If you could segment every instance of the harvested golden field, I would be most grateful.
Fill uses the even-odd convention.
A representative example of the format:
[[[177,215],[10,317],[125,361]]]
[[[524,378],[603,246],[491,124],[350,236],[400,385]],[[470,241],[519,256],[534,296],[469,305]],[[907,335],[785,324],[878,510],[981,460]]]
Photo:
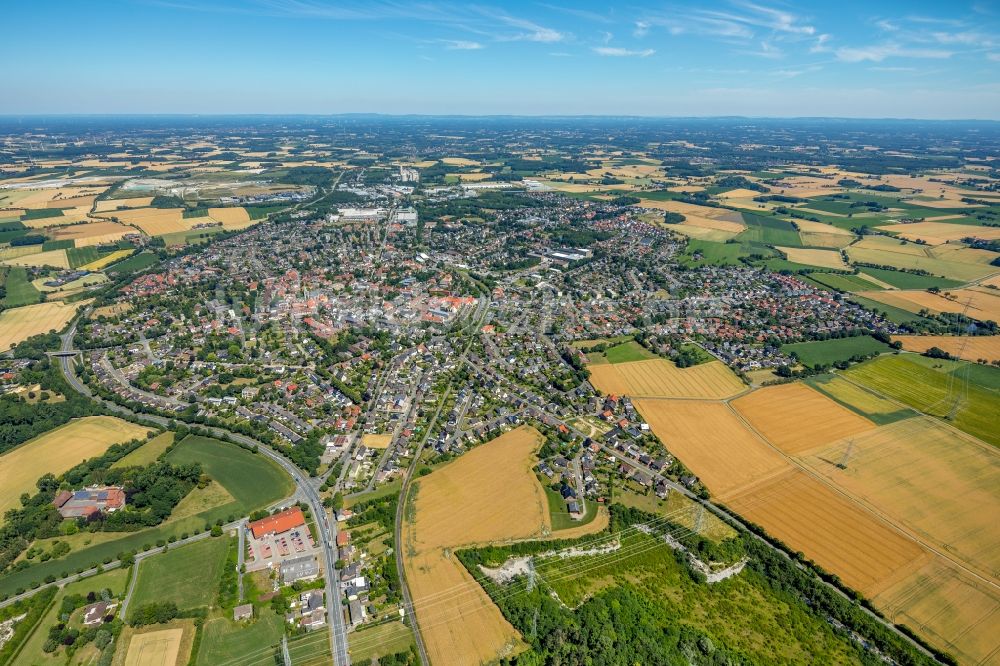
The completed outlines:
[[[56,302],[46,302],[0,311],[0,350],[4,351],[34,335],[54,330],[59,331],[72,319],[81,303],[67,304]]]
[[[140,208],[149,206],[152,203],[153,197],[133,197],[128,198],[103,200],[96,202],[95,212],[103,212],[112,211],[125,208]]]
[[[689,216],[682,224],[663,225],[663,228],[673,231],[682,235],[700,240],[704,240],[716,242],[725,242],[739,234],[742,230],[720,229],[716,223],[723,225],[733,225],[733,223]]]
[[[69,262],[65,249],[38,252],[31,254],[19,256],[4,260],[3,263],[7,265],[30,266],[39,267],[48,266],[58,268],[69,268]]]
[[[384,449],[388,447],[392,440],[392,434],[372,434],[368,433],[363,435],[360,442],[367,448],[380,449]]]
[[[109,281],[108,277],[102,273],[91,273],[89,274],[59,286],[48,286],[44,283],[51,279],[43,276],[32,281],[32,283],[39,291],[57,295],[49,297],[50,299],[55,298],[64,298],[74,292],[81,290],[85,287],[104,283]]]
[[[476,172],[474,173],[463,173],[457,174],[460,181],[463,182],[479,182],[491,179],[493,174],[481,172]]]
[[[98,307],[91,311],[89,318],[92,319],[96,319],[101,316],[108,317],[116,316],[120,314],[128,312],[133,307],[131,303],[122,302],[104,306]]]
[[[1000,534],[994,527],[1000,508],[1000,452],[931,418],[914,417],[851,436],[818,449],[803,459],[808,465],[854,497],[874,507],[895,524],[903,526],[922,541],[960,561],[988,577],[1000,570]],[[842,462],[849,449],[845,470],[830,462]]]
[[[761,196],[761,192],[743,188],[739,188],[719,193],[717,197],[722,199],[745,198],[751,198]]]
[[[922,240],[931,245],[938,245],[968,237],[975,237],[987,240],[1000,239],[1000,228],[941,222],[920,222],[914,223],[881,226],[876,228],[885,231],[893,232],[899,236],[913,241]]]
[[[796,263],[841,270],[845,270],[849,268],[843,259],[840,252],[833,250],[809,249],[776,246],[776,249],[783,253],[787,256],[787,260]]]
[[[970,317],[984,321],[988,320],[1000,321],[1000,294],[997,290],[974,287],[967,289],[960,289],[934,294],[923,290],[871,291],[856,292],[864,297],[915,312],[925,308],[934,313],[946,312],[953,313],[965,313]],[[949,293],[953,298],[948,298],[944,293]]]
[[[208,213],[211,218],[222,223],[223,227],[227,229],[237,230],[244,228],[253,224],[247,211],[242,207],[226,207],[222,208],[209,208]]]
[[[588,368],[591,372],[590,382],[599,391],[606,394],[625,395],[630,397],[659,398],[695,398],[720,399],[733,396],[745,389],[744,384],[729,368],[719,361],[713,361],[682,369],[670,361],[658,358],[646,360],[603,365],[594,365]]]
[[[798,455],[816,447],[853,435],[875,429],[875,424],[802,383],[789,383],[759,389],[732,402],[732,406],[758,431],[768,440],[787,454]]]
[[[936,249],[882,236],[867,237],[845,249],[853,262],[868,263],[906,269],[921,269],[933,274],[960,280],[974,280],[994,273],[998,269],[973,261],[966,261],[967,257],[961,256],[956,257],[947,255],[941,259],[931,253]]]
[[[136,233],[133,228],[113,222],[91,222],[91,223],[63,226],[52,230],[47,234],[54,240],[74,240],[76,248],[114,242],[131,233]]]
[[[989,361],[1000,360],[1000,336],[932,336],[898,335],[893,337],[893,341],[900,341],[906,350],[922,353],[933,347],[941,349],[954,356],[973,361],[980,359],[985,359]]]
[[[657,200],[643,199],[639,205],[643,207],[672,212],[697,218],[719,219],[737,223],[742,226],[742,218],[738,212],[726,208],[696,205],[674,200]]]
[[[144,208],[123,210],[100,214],[101,217],[114,217],[124,224],[133,226],[138,228],[148,235],[154,236],[191,230],[193,219],[183,219],[183,208]]]
[[[536,452],[542,441],[540,433],[529,427],[521,427],[470,451],[453,462],[414,482],[411,508],[407,513],[403,528],[404,567],[414,604],[416,618],[433,664],[486,662],[522,651],[524,645],[518,634],[451,551],[456,547],[541,536],[551,530],[546,497],[532,470]]]
[[[633,401],[636,407],[665,446],[699,477],[716,496],[726,497],[792,469],[789,462],[746,427],[727,405],[719,402],[679,400],[640,400]]]
[[[934,247],[930,252],[935,258],[943,260],[977,264],[989,264],[998,258],[1000,258],[1000,254],[987,250],[971,248],[959,243],[951,243]]]
[[[836,234],[808,232],[800,232],[800,238],[804,244],[817,247],[841,249],[848,246],[853,240],[853,236],[847,236]]]
[[[724,500],[726,504],[796,550],[800,550],[825,569],[839,575],[847,585],[867,595],[875,593],[899,570],[920,565],[930,556],[920,546],[848,499],[802,471],[789,467],[784,474],[777,475],[767,483]]]
[[[117,250],[106,255],[92,262],[83,265],[78,268],[83,270],[94,271],[98,271],[106,267],[131,255],[135,251],[131,249]]]
[[[1000,647],[999,623],[1000,595],[996,587],[974,577],[940,557],[935,557],[920,569],[905,576],[874,597],[873,601],[894,623],[901,623],[916,629],[932,644],[954,655],[960,663],[977,664],[994,664]]]
[[[32,254],[36,254],[41,252],[41,245],[29,245],[25,246],[0,247],[0,261],[21,257]]]
[[[36,490],[35,483],[45,473],[61,474],[86,459],[104,452],[110,445],[144,437],[149,429],[111,416],[91,416],[74,420],[63,426],[47,432],[12,450],[0,455],[0,514],[10,508],[18,506],[21,493]]]
[[[165,629],[133,635],[129,641],[127,654],[124,662],[125,666],[173,666],[177,663],[182,639],[184,633],[183,629]]]
[[[455,157],[446,157],[441,160],[442,163],[454,166],[477,166],[481,164],[481,162],[465,158]]]

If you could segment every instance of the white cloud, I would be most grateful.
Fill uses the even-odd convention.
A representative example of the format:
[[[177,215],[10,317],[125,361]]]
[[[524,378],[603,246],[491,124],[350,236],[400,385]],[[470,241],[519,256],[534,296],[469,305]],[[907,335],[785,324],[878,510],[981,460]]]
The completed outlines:
[[[504,14],[494,14],[496,19],[505,24],[523,31],[517,34],[498,37],[501,41],[528,41],[546,43],[560,42],[566,40],[566,35],[556,30],[535,23],[531,21],[514,17]]]
[[[654,49],[632,50],[624,48],[602,46],[604,47],[594,47],[592,50],[599,55],[610,57],[648,57],[656,53]]]
[[[639,38],[643,37],[647,35],[649,31],[650,25],[648,22],[640,20],[635,22],[635,27],[633,33],[635,37]]]
[[[478,42],[465,40],[442,40],[448,50],[479,50],[485,48],[482,44]]]
[[[867,61],[880,62],[890,57],[918,58],[941,59],[949,58],[953,55],[952,51],[937,49],[913,48],[906,47],[893,43],[884,43],[862,47],[843,47],[836,50],[835,55],[841,62],[855,63]]]

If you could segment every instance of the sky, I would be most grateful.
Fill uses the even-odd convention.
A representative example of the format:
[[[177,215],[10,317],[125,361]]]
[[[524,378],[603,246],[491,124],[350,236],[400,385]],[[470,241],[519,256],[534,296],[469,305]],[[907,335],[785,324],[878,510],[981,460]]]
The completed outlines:
[[[102,0],[98,2],[42,0],[6,4],[4,38],[0,43],[0,114],[165,113],[230,114],[248,113],[303,114],[367,113],[492,115],[797,116],[1000,119],[1000,2],[951,0],[783,2],[771,0],[593,2],[562,0],[496,3],[383,0]]]

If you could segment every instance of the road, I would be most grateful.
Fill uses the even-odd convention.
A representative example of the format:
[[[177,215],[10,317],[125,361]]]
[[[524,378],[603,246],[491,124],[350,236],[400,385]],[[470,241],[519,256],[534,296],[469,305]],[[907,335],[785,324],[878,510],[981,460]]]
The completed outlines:
[[[339,572],[335,569],[336,555],[335,547],[336,537],[336,524],[330,521],[315,486],[305,477],[300,469],[279,453],[263,443],[244,435],[208,426],[207,431],[218,437],[226,437],[238,443],[256,447],[259,453],[274,461],[291,476],[297,488],[296,495],[302,498],[309,505],[321,535],[320,546],[326,577],[326,592],[329,624],[334,657],[334,665],[338,666],[350,664],[347,648],[346,628],[340,602]],[[110,411],[135,417],[166,427],[170,426],[170,419],[155,415],[137,414],[122,406],[96,398],[74,373],[71,358],[59,357],[60,367],[65,378],[73,389],[103,403]],[[62,350],[71,350],[78,319],[62,336]]]

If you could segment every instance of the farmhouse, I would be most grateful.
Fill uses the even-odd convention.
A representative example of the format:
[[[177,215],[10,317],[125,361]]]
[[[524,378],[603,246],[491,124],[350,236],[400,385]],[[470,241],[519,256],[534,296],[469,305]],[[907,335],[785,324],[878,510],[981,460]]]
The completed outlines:
[[[99,487],[95,486],[72,492],[68,491],[61,491],[54,499],[53,503],[63,518],[75,518],[79,517],[92,518],[103,512],[111,513],[121,508],[125,505],[126,498],[123,489],[119,487]]]
[[[278,513],[250,523],[249,527],[255,539],[259,539],[266,535],[273,534],[279,534],[301,526],[305,525],[305,520],[302,511],[297,507],[293,507]]]
[[[234,607],[234,621],[239,621],[252,619],[253,615],[253,604],[245,604]]]

